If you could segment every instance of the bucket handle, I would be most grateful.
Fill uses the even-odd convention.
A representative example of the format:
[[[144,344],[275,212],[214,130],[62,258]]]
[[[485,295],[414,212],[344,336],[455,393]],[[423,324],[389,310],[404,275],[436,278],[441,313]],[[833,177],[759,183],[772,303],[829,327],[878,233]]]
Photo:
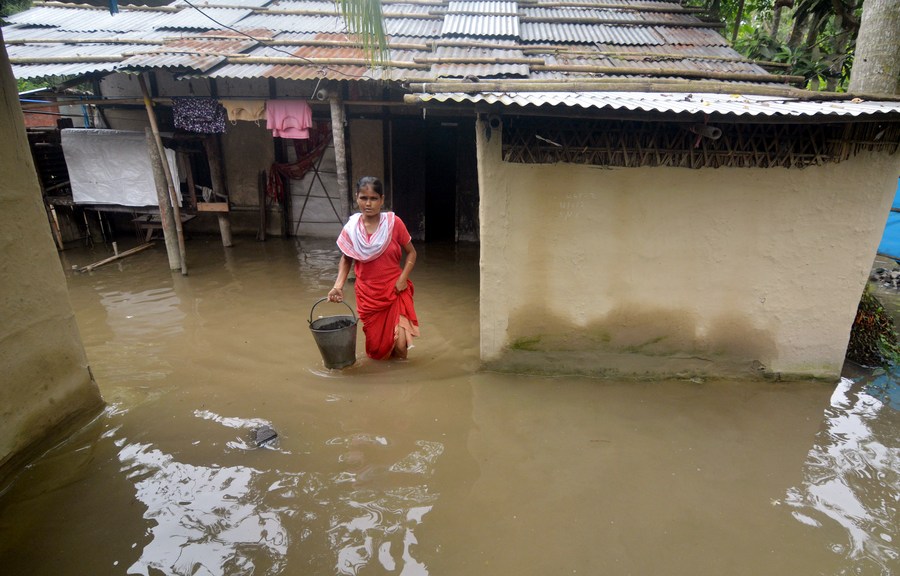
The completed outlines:
[[[312,324],[312,318],[313,312],[316,307],[323,302],[328,301],[328,297],[324,297],[317,301],[313,306],[310,311],[310,315],[308,323]],[[350,307],[347,303],[342,301],[342,303],[349,308],[354,319],[354,323],[358,322],[358,318],[355,312],[352,307]]]

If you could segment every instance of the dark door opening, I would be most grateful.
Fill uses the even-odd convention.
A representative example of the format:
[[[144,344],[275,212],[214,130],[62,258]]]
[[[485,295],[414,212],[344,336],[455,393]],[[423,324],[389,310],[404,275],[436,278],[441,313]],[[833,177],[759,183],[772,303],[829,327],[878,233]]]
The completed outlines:
[[[427,124],[426,133],[427,145],[425,159],[426,184],[425,197],[425,240],[430,242],[435,241],[455,241],[456,213],[458,128],[456,122],[435,122]]]
[[[478,196],[474,120],[454,118],[427,120],[409,117],[390,119],[389,135],[390,149],[389,167],[385,170],[390,184],[392,209],[403,219],[414,239],[432,242],[478,241]]]

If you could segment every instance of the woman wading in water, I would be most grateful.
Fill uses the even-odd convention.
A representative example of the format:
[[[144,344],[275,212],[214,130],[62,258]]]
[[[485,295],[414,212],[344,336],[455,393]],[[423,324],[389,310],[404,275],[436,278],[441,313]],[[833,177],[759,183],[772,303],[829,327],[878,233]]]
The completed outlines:
[[[392,212],[381,212],[384,202],[382,184],[376,177],[363,177],[358,181],[356,199],[360,212],[352,215],[336,241],[342,253],[336,282],[327,295],[331,302],[343,302],[343,289],[353,262],[356,277],[355,288],[358,314],[363,323],[366,351],[369,357],[380,360],[393,357],[406,358],[413,338],[419,336],[418,322],[413,303],[414,288],[408,277],[416,262],[416,252],[405,224]],[[406,258],[401,269],[401,259],[405,250]]]

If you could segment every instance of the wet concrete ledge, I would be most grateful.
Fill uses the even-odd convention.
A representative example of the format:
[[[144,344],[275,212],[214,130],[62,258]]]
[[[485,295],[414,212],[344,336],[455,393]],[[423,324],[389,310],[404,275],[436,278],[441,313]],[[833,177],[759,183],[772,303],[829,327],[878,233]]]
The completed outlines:
[[[685,355],[656,355],[603,351],[540,351],[516,349],[507,349],[499,358],[481,363],[484,371],[546,376],[582,376],[591,378],[640,381],[653,380],[730,379],[772,381],[812,381],[835,382],[841,378],[841,373],[795,374],[769,371],[763,364],[755,360],[733,360]]]

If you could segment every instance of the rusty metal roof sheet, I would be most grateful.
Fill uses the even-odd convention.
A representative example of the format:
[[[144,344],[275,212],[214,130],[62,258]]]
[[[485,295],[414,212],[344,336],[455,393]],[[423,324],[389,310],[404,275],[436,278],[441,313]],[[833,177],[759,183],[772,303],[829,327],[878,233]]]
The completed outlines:
[[[191,69],[199,71],[205,71],[225,61],[228,56],[239,54],[258,43],[246,37],[236,35],[232,38],[183,38],[168,40],[162,46],[149,48],[145,46],[135,54],[129,57],[121,63],[120,68],[126,69],[161,68]]]
[[[833,116],[856,117],[883,114],[900,114],[900,102],[862,102],[842,101],[828,102],[802,101],[778,97],[745,95],[625,92],[530,92],[526,93],[492,93],[472,94],[450,93],[417,95],[422,102],[476,102],[497,103],[509,106],[553,106],[577,108],[590,108],[652,112],[667,112],[689,114],[703,113],[742,116],[796,117],[805,116]]]
[[[177,74],[207,74],[214,77],[245,77],[373,79],[386,78],[403,81],[474,77],[566,80],[601,75],[611,78],[619,68],[624,77],[650,72],[699,79],[737,73],[744,75],[765,74],[765,70],[741,58],[718,33],[694,18],[675,1],[651,0],[579,0],[578,6],[553,1],[449,0],[441,4],[408,4],[393,2],[383,4],[386,30],[393,45],[389,58],[401,64],[389,70],[369,70],[346,34],[347,28],[334,3],[326,0],[176,0],[166,7],[138,9],[123,5],[119,14],[109,15],[107,10],[80,5],[63,6],[40,4],[9,19],[14,23],[4,28],[4,35],[19,57],[15,74],[32,74],[39,64],[41,73],[86,72],[159,68],[177,69]],[[202,35],[228,36],[232,27],[263,41],[274,37],[276,45],[255,47],[250,37],[218,43]],[[88,54],[82,64],[65,63],[62,54]],[[90,62],[92,39],[109,48]],[[245,53],[261,58],[276,58],[277,65],[233,57]],[[301,63],[297,55],[316,54],[316,65]],[[347,43],[317,48],[312,40],[327,40]],[[55,65],[42,59],[48,46],[55,46],[50,59],[59,58]],[[327,59],[337,60],[338,65],[321,66]],[[118,43],[133,37],[135,46]],[[621,23],[604,25],[603,19]],[[108,54],[121,57],[114,63]]]

